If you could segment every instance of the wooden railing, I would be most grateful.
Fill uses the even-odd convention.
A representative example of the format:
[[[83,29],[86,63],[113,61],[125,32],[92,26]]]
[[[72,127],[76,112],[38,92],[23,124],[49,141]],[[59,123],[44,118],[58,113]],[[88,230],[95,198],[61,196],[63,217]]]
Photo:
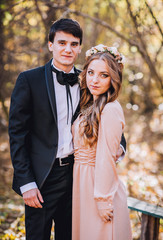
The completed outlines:
[[[163,208],[152,204],[147,203],[131,197],[128,197],[128,208],[132,210],[137,211],[142,213],[141,228],[141,235],[140,240],[158,240],[159,234],[159,229],[160,221],[161,217],[163,220]]]

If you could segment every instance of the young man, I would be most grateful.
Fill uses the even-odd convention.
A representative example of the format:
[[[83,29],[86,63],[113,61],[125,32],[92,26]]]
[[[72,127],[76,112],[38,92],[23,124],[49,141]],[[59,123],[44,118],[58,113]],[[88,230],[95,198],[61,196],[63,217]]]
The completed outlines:
[[[78,56],[81,50],[82,36],[82,30],[78,22],[71,19],[60,19],[53,24],[50,29],[48,46],[53,55],[53,59],[44,66],[21,73],[18,78],[12,94],[9,121],[9,128],[11,155],[14,171],[13,188],[18,194],[22,195],[25,203],[25,214],[26,236],[26,240],[49,240],[51,232],[52,222],[54,219],[55,225],[55,240],[71,240],[72,188],[73,148],[71,130],[71,125],[78,113],[79,109],[80,90],[77,82],[77,78],[79,71],[74,67],[74,63]]]

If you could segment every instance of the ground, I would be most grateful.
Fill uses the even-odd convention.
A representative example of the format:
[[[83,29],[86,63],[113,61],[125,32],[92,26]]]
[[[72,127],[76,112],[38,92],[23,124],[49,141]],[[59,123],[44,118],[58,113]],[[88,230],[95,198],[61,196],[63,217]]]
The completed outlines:
[[[141,118],[127,130],[125,135],[129,144],[125,159],[120,163],[118,165],[118,171],[122,180],[125,184],[128,190],[128,194],[133,197],[158,205],[162,206],[162,195],[163,171],[161,170],[163,165],[162,158],[162,153],[161,140],[157,145],[155,140],[151,148],[150,148],[147,140],[139,141],[143,128]],[[24,216],[24,208],[22,198],[12,191],[12,180],[13,170],[10,158],[9,147],[9,141],[7,131],[7,123],[4,122],[0,127],[0,175],[0,239],[5,240],[21,240],[25,239]],[[136,212],[130,211],[130,216],[132,225],[133,237],[134,240],[138,240],[140,235],[141,219],[141,214]],[[163,222],[161,220],[159,240],[163,239]],[[155,121],[150,123],[154,132],[155,129]],[[134,133],[129,138],[130,132]],[[149,136],[143,136],[145,137],[149,138]],[[132,121],[131,116],[130,119]]]

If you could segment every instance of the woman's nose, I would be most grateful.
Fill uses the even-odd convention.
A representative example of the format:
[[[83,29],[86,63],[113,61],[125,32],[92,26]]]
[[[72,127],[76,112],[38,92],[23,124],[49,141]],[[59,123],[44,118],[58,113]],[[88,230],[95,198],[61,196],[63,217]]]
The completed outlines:
[[[98,82],[98,76],[96,75],[94,75],[92,80],[94,83]]]

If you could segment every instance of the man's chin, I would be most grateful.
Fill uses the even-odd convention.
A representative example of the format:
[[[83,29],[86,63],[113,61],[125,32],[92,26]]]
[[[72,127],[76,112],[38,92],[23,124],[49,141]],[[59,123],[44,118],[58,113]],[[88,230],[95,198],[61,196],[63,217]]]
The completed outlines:
[[[73,65],[74,61],[71,59],[72,60],[69,59],[67,60],[62,61],[63,64],[66,65]]]
[[[63,63],[62,61],[62,65],[69,67],[73,66],[74,64],[75,63],[71,61],[71,62],[64,61]]]

